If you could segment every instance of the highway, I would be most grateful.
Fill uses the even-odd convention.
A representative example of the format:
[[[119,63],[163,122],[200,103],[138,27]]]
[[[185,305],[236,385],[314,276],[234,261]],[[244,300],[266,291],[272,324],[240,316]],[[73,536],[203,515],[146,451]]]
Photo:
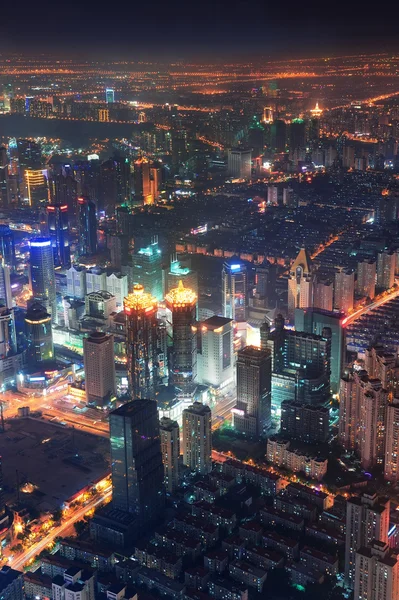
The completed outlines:
[[[64,520],[62,524],[50,531],[50,533],[35,543],[28,549],[22,553],[17,555],[13,559],[8,562],[8,565],[15,569],[20,570],[32,559],[54,542],[55,538],[65,535],[68,529],[78,521],[83,519],[84,515],[88,512],[93,509],[106,500],[111,499],[112,491],[111,486],[109,486],[99,495],[98,495],[85,505],[74,511],[68,519]]]
[[[352,323],[365,314],[385,304],[390,301],[399,296],[399,288],[394,291],[386,295],[372,303],[357,310],[353,313],[344,318],[342,322],[343,327],[346,327]]]

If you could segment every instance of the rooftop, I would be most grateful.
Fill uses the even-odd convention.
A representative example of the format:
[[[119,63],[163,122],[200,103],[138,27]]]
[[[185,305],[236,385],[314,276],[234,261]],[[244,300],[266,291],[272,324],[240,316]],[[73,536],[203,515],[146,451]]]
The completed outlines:
[[[150,312],[157,307],[157,299],[150,294],[144,291],[144,287],[140,284],[136,284],[133,289],[133,293],[124,298],[124,310],[126,314],[130,314],[133,311],[141,311]]]
[[[171,305],[178,307],[190,306],[196,304],[197,300],[197,296],[194,291],[189,288],[185,288],[183,282],[180,280],[177,288],[174,288],[169,291],[165,298],[166,302]]]

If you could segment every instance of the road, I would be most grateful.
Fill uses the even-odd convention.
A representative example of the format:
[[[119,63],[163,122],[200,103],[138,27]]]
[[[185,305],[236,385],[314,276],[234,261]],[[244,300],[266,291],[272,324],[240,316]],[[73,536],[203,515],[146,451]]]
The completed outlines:
[[[64,521],[60,526],[55,528],[47,535],[39,541],[35,543],[28,549],[21,554],[14,556],[16,557],[7,563],[14,569],[20,570],[33,558],[46,548],[58,537],[64,535],[71,526],[78,521],[83,519],[84,515],[92,509],[93,509],[106,500],[110,499],[112,494],[112,490],[110,486],[94,498],[84,506],[74,511],[69,518]]]
[[[342,323],[343,327],[346,327],[352,323],[365,314],[366,314],[376,308],[385,304],[390,301],[399,296],[399,287],[398,289],[372,303],[357,310],[353,313],[343,319]]]

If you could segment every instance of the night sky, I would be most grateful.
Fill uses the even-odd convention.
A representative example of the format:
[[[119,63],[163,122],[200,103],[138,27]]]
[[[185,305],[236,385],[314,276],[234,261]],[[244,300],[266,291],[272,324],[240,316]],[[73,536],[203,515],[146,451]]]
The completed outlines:
[[[380,52],[399,49],[398,21],[399,11],[397,2],[382,4],[363,2],[297,2],[257,0],[196,0],[147,1],[101,0],[94,2],[83,0],[72,2],[22,0],[22,2],[3,2],[0,14],[0,50],[34,54],[43,50],[74,56],[84,53],[89,58],[183,58],[207,57],[218,58],[260,54],[274,58],[339,55],[345,52]]]

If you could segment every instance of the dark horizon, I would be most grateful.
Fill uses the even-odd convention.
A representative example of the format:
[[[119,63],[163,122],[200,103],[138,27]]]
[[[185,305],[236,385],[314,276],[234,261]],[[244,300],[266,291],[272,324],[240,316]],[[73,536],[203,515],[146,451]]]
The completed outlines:
[[[206,0],[197,6],[178,0],[169,3],[157,2],[112,8],[102,11],[87,4],[81,4],[77,10],[69,13],[67,6],[43,2],[39,12],[36,7],[22,3],[23,10],[15,17],[13,4],[4,5],[0,27],[0,52],[15,52],[32,55],[51,52],[62,58],[81,56],[89,60],[100,59],[166,60],[205,59],[211,58],[216,62],[227,56],[234,57],[258,56],[276,59],[319,57],[356,53],[396,52],[399,48],[395,15],[399,9],[391,7],[389,20],[384,12],[361,11],[358,6],[346,6],[344,14],[336,5],[328,13],[327,6],[308,3],[302,8],[290,1],[283,6],[269,5],[259,0],[250,3],[244,0],[228,3],[223,0],[212,2]]]

